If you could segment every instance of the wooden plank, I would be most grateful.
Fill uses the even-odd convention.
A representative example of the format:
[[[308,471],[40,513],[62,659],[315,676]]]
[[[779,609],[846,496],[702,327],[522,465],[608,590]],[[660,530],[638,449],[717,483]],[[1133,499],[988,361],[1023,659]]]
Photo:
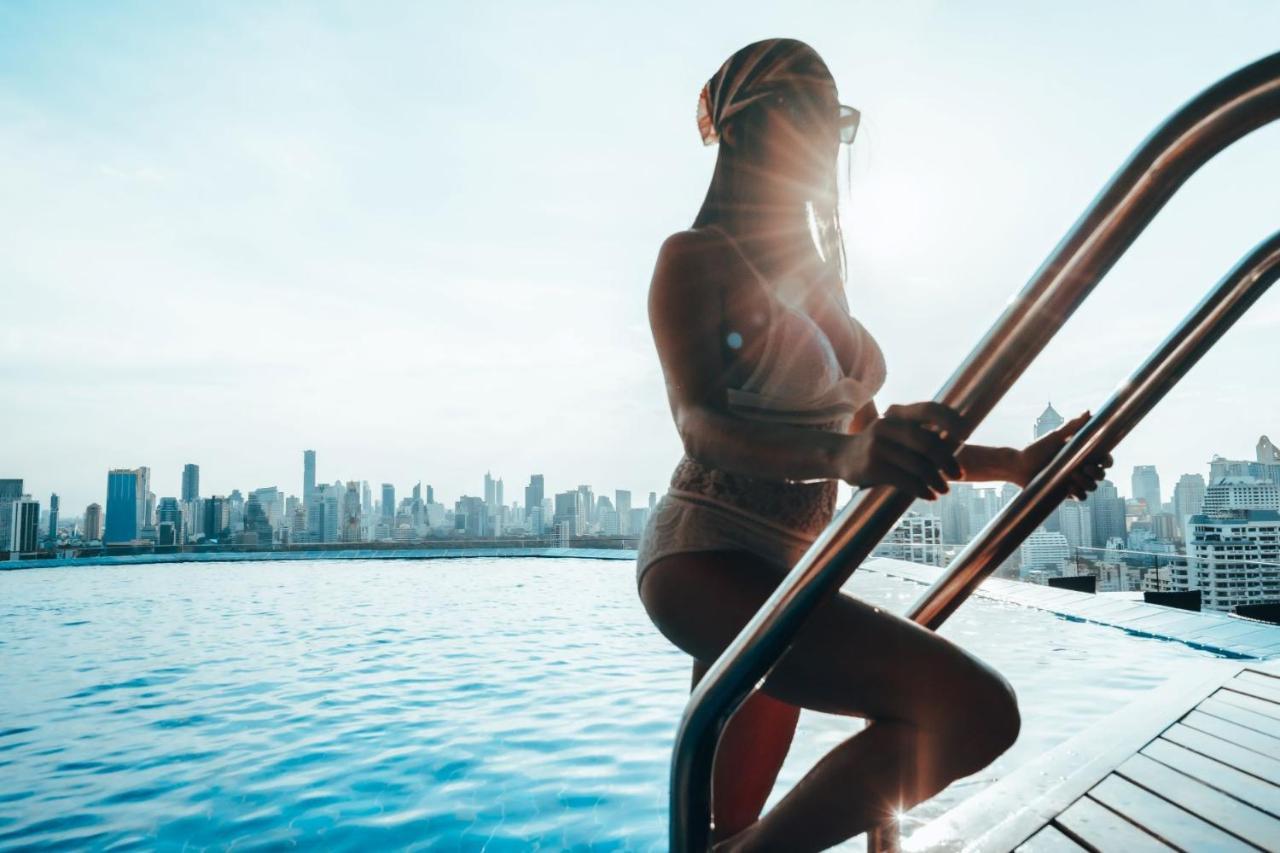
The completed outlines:
[[[1267,849],[1273,846],[1280,837],[1280,822],[1273,817],[1210,786],[1146,756],[1139,753],[1118,769],[1116,773],[1188,812],[1236,837]]]
[[[1280,722],[1271,718],[1222,700],[1216,694],[1197,705],[1197,710],[1225,719],[1251,729],[1280,739]]]
[[[1143,788],[1115,774],[1111,774],[1090,791],[1090,796],[1175,847],[1197,851],[1204,850],[1245,851],[1251,849],[1246,843]]]
[[[1176,677],[1139,697],[1112,715],[1096,722],[1083,732],[1012,771],[1000,781],[980,791],[910,835],[910,850],[928,850],[953,844],[963,838],[965,850],[1011,850],[1031,837],[1143,746],[1181,718],[1199,702],[1244,667],[1241,661],[1207,660],[1187,663]]]
[[[1280,738],[1273,737],[1224,719],[1194,709],[1179,724],[1210,734],[1264,756],[1280,759]]]
[[[1052,825],[1047,825],[1031,838],[1015,849],[1015,853],[1086,853],[1087,848],[1082,847]]]
[[[1086,796],[1078,800],[1058,816],[1055,822],[1082,842],[1097,850],[1146,851],[1168,851],[1172,849],[1158,839],[1090,797]]]
[[[1253,775],[1274,785],[1280,785],[1280,760],[1267,754],[1261,754],[1251,749],[1179,723],[1164,732],[1162,737],[1183,747]],[[1271,739],[1279,748],[1280,740]]]
[[[1240,673],[1238,677],[1243,677],[1271,687],[1280,688],[1280,670],[1268,671],[1264,662],[1257,664],[1251,664]]]
[[[1280,680],[1269,676],[1246,672],[1228,682],[1224,686],[1236,691],[1250,695],[1260,699],[1274,703],[1280,703]]]
[[[1280,818],[1280,787],[1161,738],[1156,740],[1144,747],[1141,753],[1275,817]],[[1280,821],[1278,821],[1276,838],[1280,840]]]
[[[1215,697],[1258,714],[1280,721],[1280,704],[1246,694],[1232,688],[1230,684],[1224,684],[1223,689],[1215,693]]]

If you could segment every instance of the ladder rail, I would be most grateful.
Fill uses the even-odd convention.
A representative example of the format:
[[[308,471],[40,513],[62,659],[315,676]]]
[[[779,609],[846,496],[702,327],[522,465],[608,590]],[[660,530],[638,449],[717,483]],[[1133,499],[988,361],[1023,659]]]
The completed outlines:
[[[906,612],[906,617],[934,630],[1040,525],[1065,498],[1069,475],[1094,454],[1112,451],[1243,314],[1252,306],[1280,275],[1280,231],[1260,243],[1227,274],[1156,350],[1115,392],[1042,471],[989,522],[978,535],[959,552],[940,576]]]
[[[963,420],[963,442],[973,431],[1185,180],[1212,157],[1241,137],[1280,117],[1280,52],[1261,59],[1220,80],[1187,103],[1146,138],[1076,222],[961,365],[944,384],[934,399],[955,408]],[[673,851],[703,851],[711,845],[711,777],[715,749],[726,722],[780,658],[815,607],[834,594],[910,506],[913,497],[889,486],[860,489],[838,513],[702,678],[689,699],[676,733],[670,776],[670,846]]]

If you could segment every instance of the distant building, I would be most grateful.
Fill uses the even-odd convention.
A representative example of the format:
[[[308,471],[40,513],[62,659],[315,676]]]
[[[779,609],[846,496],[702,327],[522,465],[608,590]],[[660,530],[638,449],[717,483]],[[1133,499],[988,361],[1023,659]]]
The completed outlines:
[[[580,536],[585,532],[587,525],[587,511],[584,505],[584,494],[590,494],[590,487],[579,487],[579,489],[555,494],[555,505],[552,528],[560,532],[562,523],[566,525],[570,536]]]
[[[341,539],[345,542],[358,542],[363,540],[361,519],[362,513],[361,499],[362,484],[355,481],[348,481],[343,499],[342,508],[342,528]],[[384,496],[388,486],[384,485]]]
[[[1088,548],[1093,546],[1094,540],[1093,523],[1091,510],[1084,501],[1078,501],[1069,499],[1060,504],[1057,510],[1059,521],[1059,531],[1073,548]]]
[[[10,515],[11,519],[8,540],[8,548],[10,552],[21,553],[36,551],[39,547],[39,526],[40,504],[29,495],[21,495],[18,499],[12,502]]]
[[[489,535],[489,519],[488,506],[481,496],[463,496],[456,500],[454,514],[454,529],[469,538],[479,538]]]
[[[244,518],[244,531],[246,538],[258,544],[271,544],[274,540],[274,529],[270,522],[268,514],[259,496],[258,490],[250,493],[245,505]]]
[[[58,540],[58,524],[60,503],[59,496],[55,493],[50,494],[50,503],[48,525],[48,530],[46,540],[50,547],[56,547]]]
[[[1269,603],[1280,602],[1280,511],[1243,509],[1224,512],[1214,515],[1194,515],[1188,522],[1187,558],[1185,566],[1172,566],[1171,578],[1174,589],[1201,589],[1202,607],[1227,612],[1242,604]]]
[[[1251,476],[1226,476],[1212,482],[1206,489],[1202,505],[1203,514],[1214,515],[1241,509],[1255,509],[1280,510],[1280,486]]]
[[[316,487],[316,451],[309,449],[304,450],[304,473],[303,492],[302,497],[304,504],[309,504],[313,493]]]
[[[1132,489],[1134,498],[1145,502],[1148,514],[1154,514],[1162,511],[1161,491],[1159,477],[1154,465],[1139,465],[1134,467],[1132,478]]]
[[[937,518],[909,511],[901,517],[887,536],[875,549],[875,555],[917,563],[939,566],[943,564],[941,526]]]
[[[13,504],[23,497],[23,479],[0,479],[0,550],[9,550],[12,521]]]
[[[1206,483],[1204,477],[1199,474],[1183,474],[1179,479],[1173,491],[1173,509],[1179,532],[1179,540],[1183,538],[1187,520],[1193,515],[1201,514],[1206,493]]]
[[[101,541],[103,534],[103,513],[101,505],[95,502],[87,506],[84,515],[83,524],[82,539],[87,542],[96,541]]]
[[[1256,461],[1263,464],[1280,464],[1280,449],[1277,449],[1266,435],[1260,437],[1256,447]]]
[[[631,492],[627,490],[615,490],[615,508],[618,521],[617,535],[632,535],[639,532],[631,530]]]
[[[1125,500],[1120,497],[1114,484],[1106,479],[1099,481],[1096,490],[1090,494],[1085,504],[1090,507],[1093,543],[1094,547],[1107,547],[1110,540],[1127,541]]]
[[[127,544],[141,541],[143,528],[146,524],[146,501],[149,490],[149,469],[142,467],[135,469],[113,469],[109,471],[103,544]]]
[[[188,504],[200,498],[199,489],[199,465],[192,463],[186,463],[183,468],[182,477],[181,500],[184,504]]]
[[[214,540],[220,543],[228,541],[231,536],[230,513],[230,505],[227,496],[213,495],[202,500],[203,521],[202,528],[206,540]]]
[[[182,539],[184,527],[184,520],[182,506],[176,497],[161,497],[158,503],[156,515],[157,523],[157,544],[179,544]],[[172,542],[165,542],[163,530],[165,524],[171,524],[174,538]]]
[[[527,520],[530,532],[535,535],[541,535],[545,528],[545,520],[543,516],[544,486],[544,477],[540,474],[535,474],[530,476],[530,481],[525,490],[525,501]]]
[[[395,489],[393,484],[387,483],[383,483],[381,487],[381,519],[389,526],[393,526],[395,515]]]
[[[1021,571],[1024,578],[1038,573],[1049,576],[1062,575],[1071,557],[1071,548],[1066,538],[1061,532],[1052,532],[1039,528],[1028,536],[1020,548]]]
[[[1065,424],[1064,418],[1055,410],[1051,403],[1049,403],[1043,413],[1036,419],[1033,430],[1035,438],[1039,438],[1057,429]]]

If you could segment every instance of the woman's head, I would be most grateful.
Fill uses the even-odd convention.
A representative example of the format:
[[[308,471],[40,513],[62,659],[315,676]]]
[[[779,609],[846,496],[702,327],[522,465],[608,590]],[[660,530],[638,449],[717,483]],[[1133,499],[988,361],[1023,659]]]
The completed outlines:
[[[836,161],[842,137],[849,139],[857,118],[856,112],[839,105],[835,82],[824,61],[811,46],[794,39],[770,39],[750,44],[734,53],[705,84],[699,96],[697,119],[704,144],[720,145],[711,187],[694,227],[746,212],[792,213],[813,221],[824,260],[837,263],[843,277],[843,257],[837,211]]]

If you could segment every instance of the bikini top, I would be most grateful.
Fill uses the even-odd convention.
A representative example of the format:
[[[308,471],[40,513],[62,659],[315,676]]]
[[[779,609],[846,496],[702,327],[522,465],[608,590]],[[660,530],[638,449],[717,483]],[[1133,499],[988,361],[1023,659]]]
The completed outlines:
[[[856,319],[849,315],[855,343],[855,355],[850,373],[845,375],[836,351],[822,329],[806,312],[775,299],[781,310],[775,311],[759,361],[740,388],[727,388],[729,410],[748,418],[803,425],[836,424],[839,431],[846,432],[855,413],[869,402],[884,384],[886,373],[884,357],[874,338]],[[715,225],[711,225],[733,248],[769,293],[773,291],[768,282],[727,232]]]

